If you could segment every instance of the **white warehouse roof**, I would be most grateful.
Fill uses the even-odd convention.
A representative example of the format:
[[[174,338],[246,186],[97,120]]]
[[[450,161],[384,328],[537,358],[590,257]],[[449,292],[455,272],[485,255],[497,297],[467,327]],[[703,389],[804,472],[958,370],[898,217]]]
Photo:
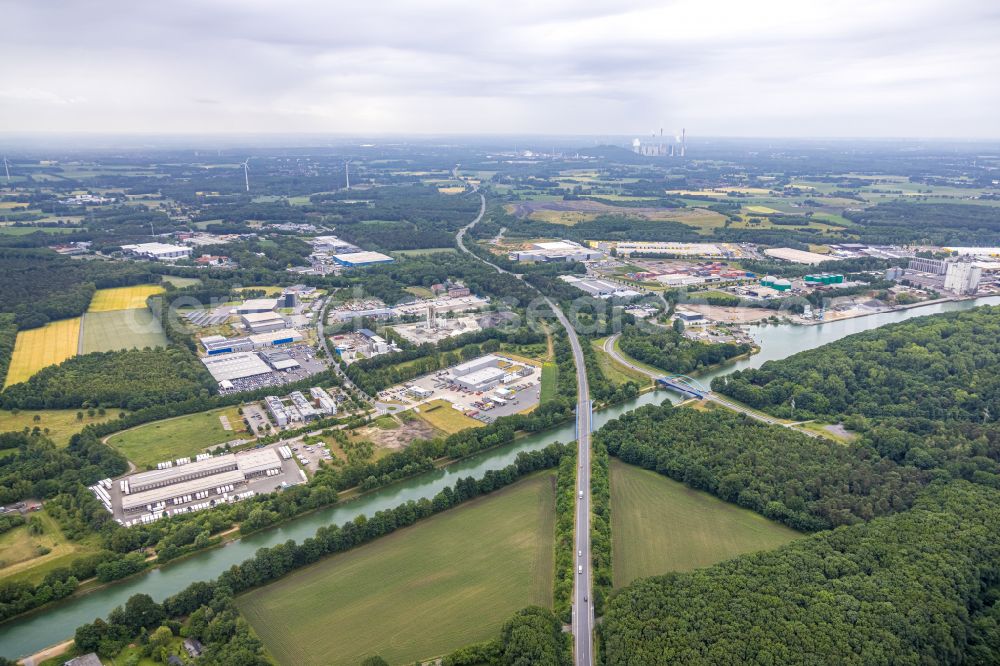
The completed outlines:
[[[256,354],[249,352],[236,352],[227,354],[222,354],[201,359],[210,373],[217,382],[255,376],[263,374],[269,374],[272,370]]]

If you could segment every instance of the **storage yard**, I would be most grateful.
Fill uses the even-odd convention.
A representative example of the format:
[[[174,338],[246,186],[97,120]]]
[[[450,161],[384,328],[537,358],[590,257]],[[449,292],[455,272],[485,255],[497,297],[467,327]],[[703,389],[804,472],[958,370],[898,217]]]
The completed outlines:
[[[226,453],[218,455],[200,454],[193,459],[187,457],[159,463],[157,469],[125,476],[119,479],[103,481],[90,488],[119,523],[128,525],[154,522],[164,516],[203,510],[220,503],[229,503],[305,481],[305,477],[293,459],[289,447],[279,444],[234,454]]]
[[[490,354],[390,388],[380,394],[378,399],[396,401],[409,407],[444,401],[461,414],[484,423],[489,423],[500,417],[522,412],[534,408],[540,400],[541,365],[512,359],[501,354]],[[452,419],[441,423],[453,423]],[[442,420],[439,415],[434,420]]]

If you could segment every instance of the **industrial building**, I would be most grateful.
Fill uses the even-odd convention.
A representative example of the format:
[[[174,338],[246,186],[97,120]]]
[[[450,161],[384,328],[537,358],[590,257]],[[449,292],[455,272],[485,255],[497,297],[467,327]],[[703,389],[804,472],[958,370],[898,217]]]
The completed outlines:
[[[531,249],[514,251],[508,256],[511,260],[521,262],[555,262],[590,261],[602,259],[604,255],[601,251],[585,247],[577,242],[562,240],[564,241],[541,242],[531,243]]]
[[[264,351],[260,354],[265,361],[274,369],[278,371],[286,371],[301,367],[301,364],[285,351],[273,350],[271,351]]]
[[[946,262],[943,260],[915,257],[909,261],[908,266],[909,270],[936,275],[945,275],[947,269]]]
[[[207,457],[198,461],[135,474],[121,481],[122,494],[121,503],[123,514],[160,511],[169,504],[180,504],[202,499],[208,499],[213,495],[225,496],[237,486],[255,478],[274,474],[273,470],[282,470],[282,464],[278,455],[273,449],[267,448],[238,453]]]
[[[500,384],[507,373],[500,367],[501,359],[493,355],[488,355],[454,366],[451,370],[451,381],[460,388],[469,391],[484,391]]]
[[[731,258],[740,254],[735,248],[711,243],[657,242],[620,242],[615,245],[617,256],[630,256],[634,254],[653,255],[659,255],[683,257]]]
[[[209,356],[218,356],[224,354],[253,351],[281,345],[300,342],[304,339],[302,334],[296,330],[285,328],[277,330],[236,338],[227,338],[216,335],[199,339]]]
[[[790,248],[770,248],[764,250],[764,254],[770,257],[793,263],[809,264],[813,265],[841,258]]]
[[[288,425],[290,419],[287,411],[281,401],[277,396],[266,396],[264,400],[268,411],[271,415],[278,427],[284,427]]]
[[[277,307],[278,299],[274,298],[260,298],[258,299],[250,299],[235,308],[234,312],[241,315],[249,313],[263,313],[271,311]]]
[[[322,413],[314,407],[301,391],[294,391],[289,394],[289,398],[302,421],[309,421],[319,417]]]
[[[827,285],[844,284],[845,280],[844,275],[840,274],[824,273],[820,274],[811,274],[804,276],[804,281],[809,285],[815,286],[822,285]]]
[[[968,295],[977,293],[982,273],[981,268],[967,260],[961,261],[948,262],[944,284],[944,288],[959,295]]]
[[[327,415],[336,415],[338,409],[336,401],[331,397],[327,391],[320,387],[312,387],[310,390],[310,395],[314,401],[318,409]]]
[[[790,290],[792,286],[791,282],[786,279],[776,278],[772,276],[766,276],[760,279],[760,286],[767,287],[779,292],[784,292]]]
[[[251,352],[234,352],[210,356],[201,359],[215,380],[220,383],[240,379],[272,374],[272,370],[258,355]]]
[[[363,251],[345,254],[336,254],[332,257],[337,263],[346,267],[354,267],[393,262],[393,258],[387,255],[377,252],[371,251]]]
[[[570,275],[564,275],[559,278],[592,296],[599,298],[633,298],[641,295],[641,293],[618,284],[605,280],[586,277],[581,277]]]
[[[286,320],[278,314],[270,310],[263,312],[249,312],[241,316],[241,321],[246,329],[255,333],[261,333],[286,328],[288,324]]]
[[[453,383],[463,389],[476,392],[488,390],[500,384],[507,373],[502,369],[498,367],[487,367],[459,376],[452,378]]]
[[[193,248],[156,242],[146,243],[123,245],[122,250],[127,253],[139,257],[160,261],[173,261],[190,258]]]

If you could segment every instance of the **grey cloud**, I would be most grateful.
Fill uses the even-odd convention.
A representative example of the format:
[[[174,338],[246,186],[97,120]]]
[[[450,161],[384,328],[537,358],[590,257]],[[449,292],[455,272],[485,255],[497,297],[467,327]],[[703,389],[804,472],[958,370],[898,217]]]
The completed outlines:
[[[766,0],[749,5],[738,1],[602,2],[407,2],[396,0],[374,3],[184,0],[157,3],[0,0],[8,53],[18,53],[18,67],[0,67],[0,127],[29,131],[287,131],[291,125],[303,131],[525,132],[628,133],[650,127],[685,125],[702,134],[811,135],[937,135],[1000,136],[1000,85],[993,70],[1000,59],[1000,13],[994,0],[914,0],[903,7],[888,0],[847,0],[835,4]]]

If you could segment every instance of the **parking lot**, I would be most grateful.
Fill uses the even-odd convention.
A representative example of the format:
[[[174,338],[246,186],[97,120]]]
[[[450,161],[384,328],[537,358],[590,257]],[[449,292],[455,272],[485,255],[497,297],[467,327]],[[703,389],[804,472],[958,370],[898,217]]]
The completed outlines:
[[[281,460],[281,471],[278,475],[256,477],[236,484],[230,494],[252,491],[256,494],[270,493],[282,488],[302,483],[306,480],[297,462],[293,459]],[[141,513],[131,513],[127,515],[123,512],[122,505],[123,494],[118,483],[119,479],[134,476],[131,474],[114,480],[107,492],[111,498],[113,515],[117,519],[133,520],[144,514]],[[187,507],[205,502],[216,503],[224,500],[218,495],[214,493],[205,499],[193,499],[188,502],[176,504],[169,502],[166,508],[171,512],[183,512]],[[265,447],[259,447],[276,449],[286,443],[279,442]]]
[[[439,399],[443,399],[457,406],[468,415],[485,423],[490,423],[500,417],[518,413],[536,406],[540,399],[541,365],[529,364],[496,354],[506,361],[516,366],[531,368],[531,373],[504,385],[500,385],[485,391],[472,391],[463,389],[450,382],[450,369],[439,371],[390,388],[379,394],[379,400],[400,403],[408,407],[415,406]],[[497,396],[498,388],[511,392],[508,398]],[[422,390],[430,393],[420,396],[415,393]]]
[[[260,436],[264,434],[264,426],[267,425],[274,428],[265,410],[260,407],[255,403],[250,403],[243,406],[243,414],[245,421],[251,429],[255,435]]]

